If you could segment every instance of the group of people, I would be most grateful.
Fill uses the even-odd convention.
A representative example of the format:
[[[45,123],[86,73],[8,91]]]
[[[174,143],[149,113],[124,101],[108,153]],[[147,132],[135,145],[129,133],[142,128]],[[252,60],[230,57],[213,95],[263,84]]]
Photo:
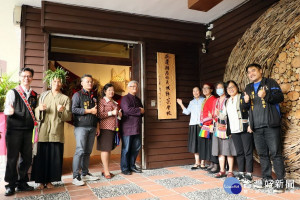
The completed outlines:
[[[73,114],[74,132],[76,143],[76,148],[72,163],[74,185],[84,185],[85,181],[100,179],[89,172],[89,162],[95,139],[97,135],[97,149],[101,151],[101,158],[103,165],[102,176],[109,180],[114,175],[109,170],[110,153],[115,147],[118,140],[118,132],[120,128],[122,144],[120,165],[123,175],[129,175],[133,172],[138,173],[142,172],[135,164],[141,145],[141,132],[142,118],[145,111],[141,101],[137,96],[139,82],[133,81],[128,82],[128,94],[122,97],[120,105],[114,100],[114,86],[109,83],[105,85],[102,91],[102,97],[98,98],[97,94],[93,90],[93,79],[91,75],[86,74],[81,77],[82,89],[73,95],[72,100],[60,91],[66,80],[66,72],[60,68],[55,71],[48,71],[45,78],[51,90],[42,93],[39,98],[30,86],[35,72],[29,68],[23,68],[20,72],[20,85],[7,93],[4,112],[7,117],[6,143],[7,147],[7,162],[5,176],[5,181],[7,182],[5,195],[9,196],[15,194],[15,188],[20,191],[30,191],[34,189],[26,183],[31,180],[39,184],[38,189],[53,188],[52,182],[61,181],[63,160],[64,142],[64,122],[71,120]],[[255,187],[260,188],[268,186],[273,183],[271,160],[277,177],[274,185],[274,192],[283,192],[285,171],[282,155],[280,111],[279,103],[283,101],[283,93],[275,80],[263,77],[261,65],[251,64],[246,67],[246,72],[251,83],[246,86],[245,91],[241,93],[236,82],[232,80],[218,83],[214,86],[209,83],[205,83],[202,88],[202,98],[199,87],[193,87],[193,99],[186,108],[183,104],[181,99],[176,99],[186,115],[191,114],[189,126],[188,151],[195,154],[195,164],[191,169],[204,169],[215,174],[216,178],[236,176],[239,180],[245,183],[252,183],[253,163],[253,151],[254,145],[260,158],[262,174],[262,180],[255,182]],[[234,157],[236,157],[238,168],[238,173],[233,175]],[[31,179],[29,179],[28,171],[32,163]],[[216,93],[218,97],[214,96],[214,88],[216,88]],[[228,171],[226,175],[226,162],[228,166]]]
[[[63,161],[64,144],[64,122],[70,121],[73,115],[74,133],[76,141],[76,148],[72,163],[73,175],[73,179],[72,183],[79,186],[85,184],[85,181],[99,179],[99,176],[93,176],[89,171],[90,153],[91,155],[96,135],[97,137],[97,150],[101,150],[101,158],[103,165],[103,169],[102,176],[107,179],[111,179],[113,175],[109,170],[110,153],[116,147],[119,136],[118,132],[120,126],[122,144],[121,157],[121,169],[123,174],[129,175],[133,172],[138,173],[142,172],[135,164],[141,145],[140,133],[141,133],[142,118],[145,111],[140,99],[136,96],[138,91],[138,81],[130,81],[128,84],[128,94],[123,97],[120,105],[113,100],[114,94],[114,86],[109,83],[105,85],[102,91],[102,97],[98,98],[97,94],[93,90],[94,81],[92,76],[88,74],[83,75],[81,78],[82,89],[73,95],[72,100],[61,92],[61,88],[66,81],[66,72],[59,68],[54,71],[48,70],[46,73],[45,79],[51,89],[41,94],[38,99],[36,92],[32,90],[30,86],[34,75],[34,70],[27,68],[22,68],[20,72],[20,85],[8,92],[6,97],[4,114],[7,115],[7,130],[6,134],[7,156],[7,162],[5,176],[5,181],[7,182],[5,196],[14,195],[16,187],[18,191],[31,191],[35,189],[27,183],[30,180],[39,183],[37,189],[50,188],[55,187],[51,182],[61,181]],[[28,171],[32,164],[31,176],[29,180]]]
[[[219,82],[215,86],[209,83],[203,84],[202,91],[203,97],[200,96],[200,87],[193,87],[193,94],[194,98],[189,104],[187,109],[183,104],[181,99],[177,99],[177,103],[182,107],[184,115],[191,115],[189,124],[188,147],[188,151],[194,154],[195,158],[195,163],[191,169],[202,169],[214,174],[215,178],[228,177],[235,177],[245,184],[253,184],[253,151],[255,147],[260,159],[262,179],[254,182],[253,186],[256,188],[273,187],[273,191],[277,193],[284,192],[285,182],[285,171],[282,153],[280,109],[278,104],[283,101],[284,97],[279,85],[274,79],[262,77],[262,67],[258,64],[254,63],[246,66],[246,73],[251,83],[247,85],[244,92],[240,92],[237,83],[231,79],[225,83]],[[234,157],[236,157],[238,172],[237,174],[233,174]],[[276,181],[272,177],[272,162],[276,176]],[[214,90],[216,87],[216,96],[214,96]],[[226,174],[226,168],[229,170]]]

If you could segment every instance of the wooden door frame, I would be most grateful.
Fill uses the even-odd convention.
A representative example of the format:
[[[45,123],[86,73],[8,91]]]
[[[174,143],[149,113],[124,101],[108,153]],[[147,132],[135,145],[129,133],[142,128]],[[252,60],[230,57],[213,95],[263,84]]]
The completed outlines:
[[[140,89],[138,95],[140,98],[145,108],[145,78],[146,78],[144,74],[145,70],[145,53],[144,42],[139,41],[123,40],[114,39],[108,38],[97,37],[93,37],[78,35],[74,35],[55,33],[50,33],[48,34],[47,35],[47,40],[45,40],[46,46],[47,46],[47,50],[45,52],[45,59],[44,59],[47,70],[48,68],[48,62],[47,62],[50,49],[49,48],[49,40],[50,36],[57,36],[62,37],[77,38],[95,40],[101,40],[107,42],[113,42],[126,43],[132,46],[133,51],[132,54],[132,74],[131,76],[132,80],[135,80],[139,82],[139,85]],[[141,148],[141,164],[143,169],[146,169],[146,159],[144,147],[144,138],[145,134],[144,125],[144,118],[143,118],[141,138],[142,147]]]

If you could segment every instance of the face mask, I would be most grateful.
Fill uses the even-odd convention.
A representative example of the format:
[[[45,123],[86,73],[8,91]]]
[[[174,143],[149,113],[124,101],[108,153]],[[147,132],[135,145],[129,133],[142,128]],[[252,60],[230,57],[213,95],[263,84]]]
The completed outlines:
[[[216,89],[216,94],[217,92],[218,96],[222,96],[224,93],[224,89],[222,88],[218,89]]]

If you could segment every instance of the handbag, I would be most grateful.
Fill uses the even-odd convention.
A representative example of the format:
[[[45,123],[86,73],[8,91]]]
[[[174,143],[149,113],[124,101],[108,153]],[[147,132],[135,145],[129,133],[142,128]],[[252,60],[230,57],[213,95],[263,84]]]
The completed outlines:
[[[227,121],[223,120],[218,119],[218,120],[215,124],[215,126],[214,135],[219,138],[224,139],[228,139],[227,132],[227,127],[226,122]]]
[[[118,146],[120,145],[120,139],[119,132],[115,131],[114,134],[114,138],[113,149],[114,149]]]
[[[204,125],[203,124],[199,133],[199,136],[205,138],[210,138],[210,126]]]

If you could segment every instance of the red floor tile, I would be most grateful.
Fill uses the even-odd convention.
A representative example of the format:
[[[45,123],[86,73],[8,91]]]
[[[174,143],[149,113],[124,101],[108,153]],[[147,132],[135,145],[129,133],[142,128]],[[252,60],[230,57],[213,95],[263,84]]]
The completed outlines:
[[[178,194],[174,191],[172,191],[168,189],[164,189],[162,190],[155,190],[148,193],[152,194],[154,196],[159,197],[168,196]]]
[[[152,191],[166,189],[164,186],[158,184],[154,184],[152,185],[145,185],[139,186],[142,188],[147,191]]]
[[[90,188],[86,189],[82,189],[71,191],[69,191],[70,196],[72,197],[73,196],[77,196],[90,195],[94,194],[90,189]]]
[[[178,193],[184,193],[196,191],[198,189],[188,186],[183,186],[185,187],[181,187],[173,188],[174,191]]]
[[[144,193],[139,193],[127,195],[127,199],[128,198],[132,200],[138,200],[142,199],[153,198],[154,196],[146,192],[142,192]]]
[[[174,195],[163,196],[159,198],[161,199],[159,200],[187,200],[189,199],[179,194],[175,195],[177,194]]]

